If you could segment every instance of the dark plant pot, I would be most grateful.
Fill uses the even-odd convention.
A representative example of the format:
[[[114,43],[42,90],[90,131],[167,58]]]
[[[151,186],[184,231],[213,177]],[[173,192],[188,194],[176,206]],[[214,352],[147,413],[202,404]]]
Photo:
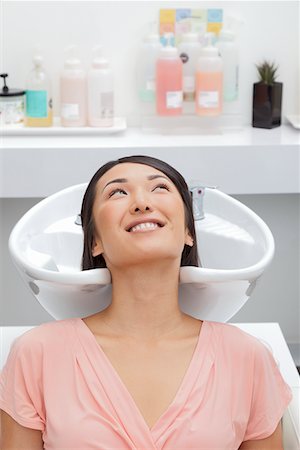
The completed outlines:
[[[280,82],[276,82],[272,85],[268,85],[262,82],[258,82],[253,84],[253,106],[252,125],[253,127],[264,128],[270,129],[281,125],[281,116],[282,94],[283,84]]]

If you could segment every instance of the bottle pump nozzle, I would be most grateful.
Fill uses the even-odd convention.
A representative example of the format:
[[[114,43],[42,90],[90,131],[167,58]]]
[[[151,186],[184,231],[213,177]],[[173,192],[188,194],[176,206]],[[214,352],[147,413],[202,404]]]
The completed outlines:
[[[44,60],[44,59],[42,55],[42,49],[40,45],[36,45],[34,48],[33,57],[33,62],[35,66],[41,66]]]
[[[2,89],[3,92],[8,92],[9,89],[7,85],[6,84],[6,77],[9,75],[5,73],[1,73],[3,74],[0,74],[0,77],[4,78],[3,79],[4,85]]]
[[[95,68],[107,68],[108,66],[108,61],[103,55],[103,45],[95,45],[97,46],[93,47],[93,61],[92,63]]]
[[[80,60],[77,55],[78,55],[78,47],[75,45],[71,45],[65,48],[66,59],[65,62],[65,67],[69,68],[80,67],[81,63]]]

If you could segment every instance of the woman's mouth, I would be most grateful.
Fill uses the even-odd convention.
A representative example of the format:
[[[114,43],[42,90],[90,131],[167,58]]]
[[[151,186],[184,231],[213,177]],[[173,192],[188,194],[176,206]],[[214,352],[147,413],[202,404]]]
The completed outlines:
[[[152,231],[158,228],[162,228],[157,223],[149,222],[145,222],[147,223],[142,223],[135,226],[130,229],[129,232],[135,233],[138,232],[143,232]]]

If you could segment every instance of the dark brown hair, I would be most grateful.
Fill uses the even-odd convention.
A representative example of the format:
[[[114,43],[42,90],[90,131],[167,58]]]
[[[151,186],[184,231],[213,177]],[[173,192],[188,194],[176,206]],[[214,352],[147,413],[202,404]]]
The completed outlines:
[[[193,213],[192,198],[186,182],[181,174],[171,166],[165,162],[150,156],[138,155],[120,158],[109,162],[103,165],[93,176],[88,185],[83,198],[81,210],[81,220],[84,236],[84,240],[82,262],[82,270],[87,270],[97,268],[106,268],[105,258],[101,255],[93,257],[92,252],[92,248],[95,231],[92,211],[96,192],[96,185],[99,179],[109,170],[118,164],[127,163],[136,163],[150,166],[160,171],[169,177],[176,187],[182,198],[184,204],[186,225],[192,238],[194,243],[192,247],[185,245],[181,257],[181,266],[200,266],[201,264],[198,255],[196,234],[195,230]]]

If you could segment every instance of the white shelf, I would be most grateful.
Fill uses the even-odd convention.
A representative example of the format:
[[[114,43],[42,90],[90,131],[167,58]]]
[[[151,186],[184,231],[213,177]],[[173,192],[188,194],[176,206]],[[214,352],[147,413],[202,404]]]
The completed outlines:
[[[118,134],[109,134],[109,130],[86,127],[78,128],[65,128],[61,127],[41,128],[10,127],[0,128],[0,134],[2,141],[2,147],[7,148],[96,148],[142,148],[163,147],[168,148],[193,147],[206,146],[210,147],[221,146],[249,146],[254,145],[265,146],[300,145],[300,131],[287,124],[270,130],[266,129],[254,128],[251,126],[243,126],[234,130],[226,130],[221,133],[211,134],[206,134],[199,132],[199,134],[155,133],[147,133],[138,128],[130,128],[126,129],[126,123],[122,130],[121,124],[119,124]]]
[[[76,136],[88,137],[93,136],[101,136],[110,135],[122,132],[126,130],[126,119],[122,117],[114,117],[112,126],[108,127],[87,127],[89,126],[81,127],[61,127],[59,118],[54,118],[54,124],[50,127],[27,127],[22,124],[16,124],[1,126],[0,129],[1,134],[6,137],[9,136],[18,138],[26,136],[31,138],[38,136],[42,138],[48,137],[65,136],[74,138]]]
[[[270,130],[254,128],[250,126],[244,126],[237,130],[227,130],[219,134],[188,134],[184,135],[152,133],[148,134],[137,128],[130,128],[113,135],[63,135],[9,136],[1,133],[1,145],[0,158],[1,170],[0,197],[45,197],[66,187],[88,181],[100,166],[110,160],[129,155],[144,154],[164,160],[179,170],[187,180],[198,179],[206,185],[218,185],[220,190],[229,194],[253,194],[300,193],[299,173],[300,131],[287,124]]]

